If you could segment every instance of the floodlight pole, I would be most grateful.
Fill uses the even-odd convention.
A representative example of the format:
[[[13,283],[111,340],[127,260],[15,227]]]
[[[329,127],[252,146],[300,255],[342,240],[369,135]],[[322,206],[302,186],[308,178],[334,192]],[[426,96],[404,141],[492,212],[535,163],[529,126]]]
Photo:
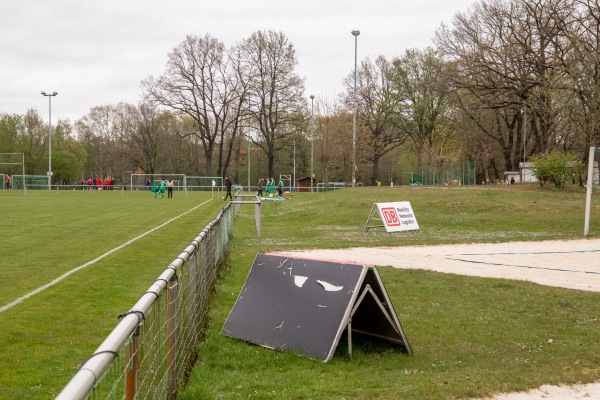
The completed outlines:
[[[311,175],[310,179],[311,185],[311,192],[313,192],[314,191],[313,186],[313,180],[314,174],[313,170],[314,154],[314,95],[310,95],[311,103],[311,125],[310,129],[311,133]]]
[[[589,229],[591,209],[591,203],[593,184],[594,157],[596,149],[595,147],[590,147],[589,154],[588,171],[587,182],[585,214],[584,223],[584,236],[589,236]]]
[[[247,155],[248,161],[248,192],[252,191],[251,190],[251,184],[250,180],[251,178],[250,173],[251,165],[250,152],[251,150],[250,141],[248,141],[248,157]]]
[[[356,187],[356,127],[357,105],[357,93],[356,89],[357,83],[357,39],[360,33],[360,30],[352,30],[351,33],[355,38],[355,48],[354,83],[354,99],[353,122],[353,137],[352,160],[352,187]]]
[[[51,98],[55,96],[57,96],[58,92],[54,91],[53,93],[47,94],[44,90],[40,93],[44,96],[48,97],[49,103],[49,137],[48,135],[49,142],[49,146],[48,175],[49,179],[48,184],[48,189],[51,190],[52,173],[51,154],[51,135],[52,131],[51,108]]]
[[[525,104],[524,109],[524,114],[523,135],[523,170],[524,177],[525,179],[526,165],[526,134],[527,114],[527,107]]]

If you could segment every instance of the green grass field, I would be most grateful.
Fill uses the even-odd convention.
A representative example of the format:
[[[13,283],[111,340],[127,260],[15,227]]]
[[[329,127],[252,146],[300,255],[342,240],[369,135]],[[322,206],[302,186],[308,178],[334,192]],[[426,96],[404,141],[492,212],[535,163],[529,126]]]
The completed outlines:
[[[216,215],[224,202],[216,198],[184,216],[147,235],[68,277],[64,280],[0,314],[0,399],[50,399],[55,397],[74,374],[78,366],[89,357],[118,322],[117,316],[130,309],[163,270],[197,235]],[[0,307],[10,303],[67,272],[88,262],[210,199],[210,192],[175,193],[173,199],[154,199],[150,192],[90,191],[28,191],[25,197],[22,191],[0,191],[0,278],[4,284],[0,294]]]
[[[384,344],[355,340],[354,357],[349,359],[342,344],[333,360],[327,364],[286,353],[280,353],[222,336],[218,333],[237,297],[256,253],[288,249],[558,239],[582,238],[585,197],[583,191],[564,192],[516,187],[414,188],[363,188],[316,194],[302,193],[285,202],[263,202],[261,238],[257,238],[252,207],[243,208],[236,221],[226,270],[214,297],[207,340],[199,346],[200,357],[186,391],[178,399],[218,398],[359,399],[440,399],[478,397],[499,391],[519,390],[549,383],[600,380],[598,331],[600,327],[599,294],[545,287],[529,283],[457,276],[421,271],[379,269],[415,353],[412,357]],[[0,399],[49,399],[54,397],[118,322],[117,316],[131,307],[170,261],[213,219],[224,203],[216,196],[213,200],[70,276],[59,283],[0,314]],[[175,193],[175,199],[154,199],[148,192],[36,192],[0,191],[0,276],[5,284],[0,296],[1,307],[210,199],[210,193]],[[373,202],[410,201],[422,229],[398,234],[362,231]],[[600,236],[600,199],[594,197],[591,237]]]

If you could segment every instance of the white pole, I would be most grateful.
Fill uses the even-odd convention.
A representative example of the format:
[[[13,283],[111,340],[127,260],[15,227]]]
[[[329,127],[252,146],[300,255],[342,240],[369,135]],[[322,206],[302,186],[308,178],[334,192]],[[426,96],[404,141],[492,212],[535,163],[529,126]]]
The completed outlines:
[[[250,144],[250,141],[248,141],[248,178],[248,192],[252,191],[251,190],[250,175],[250,162],[251,164],[250,155],[251,148]]]
[[[523,160],[524,166],[525,168],[526,158],[526,134],[527,114],[527,107],[525,104],[524,112],[524,116],[523,135]]]
[[[49,103],[49,147],[48,172],[48,189],[51,190],[52,172],[51,156],[52,152],[51,150],[52,134],[52,130],[51,109],[51,101],[52,95],[48,95]]]
[[[354,87],[353,94],[354,98],[353,121],[353,137],[352,160],[352,187],[356,187],[356,126],[357,104],[357,94],[356,90],[357,82],[357,38],[360,33],[359,30],[350,31],[355,38],[355,48],[354,83]]]
[[[591,208],[591,200],[593,185],[593,174],[595,147],[590,147],[588,168],[587,187],[586,202],[585,213],[584,232],[584,236],[588,236],[589,232],[589,227]]]
[[[313,154],[314,156],[314,95],[310,95],[311,103],[311,128],[310,126],[311,134],[311,175],[310,179],[311,183],[311,192],[313,192],[314,191],[313,186],[313,178],[314,174],[313,170],[314,160]]]
[[[52,131],[51,108],[51,98],[57,95],[59,93],[55,91],[52,93],[48,94],[44,91],[42,91],[41,94],[46,97],[48,97],[49,103],[49,128],[50,126],[49,135],[49,148],[48,171],[48,189],[51,190],[52,171],[51,158],[51,135]]]
[[[25,177],[24,159],[24,153],[22,153],[22,168],[23,180],[23,184],[24,196],[26,196],[26,192]]]

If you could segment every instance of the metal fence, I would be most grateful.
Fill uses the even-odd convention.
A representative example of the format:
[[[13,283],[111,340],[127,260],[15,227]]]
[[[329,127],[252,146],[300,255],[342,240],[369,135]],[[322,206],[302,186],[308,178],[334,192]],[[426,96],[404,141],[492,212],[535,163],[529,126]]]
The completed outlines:
[[[432,166],[425,166],[420,169],[421,183],[425,185],[444,185],[448,184],[471,185],[476,185],[476,166],[474,161],[466,161],[468,162],[454,163],[442,167]]]
[[[210,295],[216,283],[219,268],[223,261],[233,231],[234,208],[229,202],[177,258],[169,264],[158,278],[141,297],[131,310],[120,316],[120,322],[56,398],[61,400],[92,399],[172,399],[185,383],[185,375],[195,360],[197,343],[201,340],[206,322]]]
[[[475,161],[467,161],[465,162],[448,164],[441,167],[428,165],[420,167],[418,172],[404,172],[402,176],[402,185],[409,185],[476,185],[476,166]]]

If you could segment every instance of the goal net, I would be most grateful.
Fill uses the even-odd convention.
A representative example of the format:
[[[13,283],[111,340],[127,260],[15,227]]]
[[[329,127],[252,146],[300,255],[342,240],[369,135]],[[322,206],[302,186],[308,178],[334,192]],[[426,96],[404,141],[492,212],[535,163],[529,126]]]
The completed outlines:
[[[12,182],[12,176],[17,173],[25,174],[24,165],[24,153],[0,153],[0,189],[7,189],[7,176],[11,176],[11,188],[15,188]]]
[[[11,185],[13,189],[21,190],[48,190],[50,183],[49,176],[45,175],[13,175],[11,178]]]
[[[598,168],[600,159],[600,148],[596,147],[590,147],[588,166],[586,200],[584,230],[584,236],[589,235],[589,229],[591,212],[592,198],[592,194],[594,190],[600,188],[600,173]]]
[[[171,180],[174,185],[174,190],[185,190],[186,186],[186,178],[185,174],[131,174],[130,186],[131,190],[150,190],[152,186],[157,186],[162,180],[166,181]]]

